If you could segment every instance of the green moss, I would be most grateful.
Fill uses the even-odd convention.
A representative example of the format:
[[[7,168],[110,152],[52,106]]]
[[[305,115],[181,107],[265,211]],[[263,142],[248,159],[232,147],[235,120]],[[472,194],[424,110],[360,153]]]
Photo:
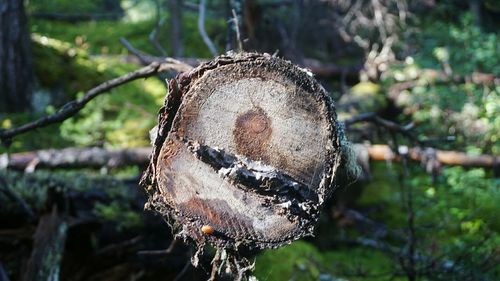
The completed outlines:
[[[126,205],[117,201],[114,201],[109,204],[103,204],[98,202],[94,207],[94,214],[99,218],[105,221],[115,223],[117,226],[118,230],[129,228],[136,228],[141,226],[142,222],[140,214],[135,211],[130,210]]]
[[[111,1],[107,0],[93,0],[79,1],[57,0],[30,0],[29,3],[28,8],[30,12],[37,12],[60,13],[67,13],[72,14],[76,13],[80,14],[93,13],[97,13],[101,12],[107,6],[105,5]],[[118,2],[120,0],[114,0],[114,2]]]
[[[364,248],[342,248],[331,251],[324,252],[319,250],[311,244],[303,241],[296,241],[290,245],[274,250],[267,250],[257,257],[255,275],[260,280],[271,280],[275,281],[286,280],[345,280],[343,278],[350,280],[386,280],[394,272],[396,264],[382,253]]]
[[[90,59],[86,51],[69,43],[37,34],[32,34],[32,45],[34,60],[35,75],[41,87],[50,89],[55,92],[59,91],[62,92],[61,99],[53,101],[56,106],[61,104],[75,96],[78,91],[86,90],[110,78],[110,75],[103,75],[98,71],[98,63]]]
[[[31,21],[31,31],[38,34],[74,44],[74,45],[87,51],[91,54],[98,54],[102,55],[115,54],[120,54],[124,55],[128,53],[126,49],[120,42],[120,38],[125,38],[136,48],[142,51],[152,54],[158,54],[158,50],[156,50],[149,39],[149,35],[154,28],[156,23],[154,19],[144,21],[132,22],[124,20],[118,21],[95,21],[83,22],[71,24],[36,19]],[[184,56],[189,57],[211,57],[210,53],[199,34],[197,27],[197,15],[186,13],[183,17],[183,25],[182,40],[184,44]],[[206,21],[206,28],[207,32],[218,48],[219,52],[223,53],[223,47],[225,36],[226,22],[222,19],[216,19],[208,18]],[[168,24],[165,24],[158,37],[158,41],[165,49],[169,54],[172,54],[168,29]]]
[[[366,248],[358,247],[351,247],[349,248],[341,248],[337,250],[327,252],[323,254],[323,263],[332,271],[334,276],[338,276],[346,278],[349,280],[363,280],[378,281],[387,280],[392,277],[392,274],[397,271],[399,266],[397,261],[391,259],[381,252]],[[400,277],[394,277],[394,280],[406,280],[406,278]]]
[[[302,278],[301,280],[317,280],[319,276],[319,271],[315,264],[321,260],[321,253],[312,245],[303,241],[298,241],[287,246],[274,250],[267,250],[257,258],[256,265],[255,276],[260,280],[290,280],[298,275]]]
[[[111,176],[103,176],[83,170],[73,171],[40,171],[30,174],[26,174],[10,171],[0,170],[0,178],[5,179],[7,185],[14,193],[25,201],[35,213],[39,213],[44,207],[48,198],[49,190],[54,190],[76,198],[78,193],[98,194],[99,201],[90,203],[95,204],[93,207],[93,214],[99,219],[116,225],[118,231],[128,228],[136,228],[142,226],[141,210],[134,206],[137,193],[131,192],[127,185]],[[11,213],[20,207],[14,203],[10,202],[8,198],[0,191],[0,213]],[[83,196],[82,201],[87,200]]]
[[[39,34],[73,44],[87,51],[92,54],[125,54],[126,50],[121,44],[119,40],[122,37],[127,38],[135,47],[147,52],[155,53],[155,49],[148,40],[148,35],[154,27],[155,22],[152,20],[140,22],[112,21],[93,21],[70,24],[59,22],[40,20],[31,20],[31,32]]]
[[[404,224],[406,220],[406,213],[403,211],[401,203],[401,189],[400,184],[398,181],[398,171],[401,167],[397,165],[390,165],[386,163],[376,162],[378,163],[371,163],[370,167],[372,176],[372,181],[365,186],[362,195],[357,202],[358,207],[363,208],[373,208],[377,211],[370,214],[370,218],[383,221],[391,228],[397,228]]]

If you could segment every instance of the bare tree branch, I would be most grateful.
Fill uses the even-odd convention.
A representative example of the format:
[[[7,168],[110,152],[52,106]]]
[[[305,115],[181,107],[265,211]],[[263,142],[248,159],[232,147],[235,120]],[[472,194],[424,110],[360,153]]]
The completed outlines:
[[[240,28],[240,24],[238,19],[238,15],[237,15],[235,10],[233,8],[232,11],[233,18],[231,19],[234,23],[237,39],[238,47],[238,51],[241,52],[243,51],[243,45],[241,37]]]
[[[404,126],[398,124],[389,120],[384,119],[380,117],[375,113],[371,112],[366,112],[368,113],[363,113],[355,116],[349,119],[344,121],[346,128],[355,123],[364,122],[371,122],[375,124],[386,128],[391,131],[399,133],[418,143],[422,143],[410,132],[414,127],[414,123],[412,122]]]
[[[161,7],[160,0],[156,0],[155,2],[156,8],[156,23],[154,28],[149,35],[149,39],[154,46],[160,53],[163,56],[167,56],[167,52],[165,50],[158,41],[158,33],[160,29],[163,25],[166,19],[166,17],[162,17],[161,14]]]
[[[199,10],[198,25],[199,32],[204,42],[214,57],[218,55],[218,53],[215,46],[211,40],[206,32],[205,27],[205,20],[206,4],[206,0],[200,0],[199,6]]]
[[[191,65],[177,59],[168,57],[160,57],[152,56],[141,51],[133,47],[129,41],[122,37],[120,41],[125,48],[131,53],[137,57],[143,65],[147,65],[155,62],[158,63],[165,63],[170,64],[174,71],[181,72],[188,71],[192,69]]]
[[[167,249],[159,250],[143,250],[138,252],[139,255],[168,255],[172,253],[182,240],[178,235],[174,236],[172,241]]]
[[[165,71],[177,70],[177,64],[168,62],[161,63],[157,62],[154,62],[147,66],[132,72],[105,82],[86,92],[83,97],[66,103],[60,110],[53,114],[45,116],[37,120],[25,124],[19,127],[3,130],[0,131],[0,141],[4,143],[8,144],[11,138],[17,135],[22,134],[35,129],[44,127],[52,124],[61,122],[73,116],[77,113],[90,101],[99,95],[123,84],[142,78],[146,78]]]

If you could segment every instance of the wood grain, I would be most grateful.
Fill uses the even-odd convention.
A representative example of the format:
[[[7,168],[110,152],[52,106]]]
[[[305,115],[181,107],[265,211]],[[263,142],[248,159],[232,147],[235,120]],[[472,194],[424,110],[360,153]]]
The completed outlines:
[[[253,249],[277,247],[304,236],[311,234],[323,202],[328,197],[340,158],[340,152],[335,111],[330,97],[309,73],[285,61],[268,55],[252,54],[241,54],[232,56],[222,56],[170,81],[170,89],[165,108],[160,111],[158,132],[151,163],[141,182],[152,191],[150,204],[165,215],[173,216],[176,221],[182,225],[182,233],[199,245],[207,243],[230,249]],[[201,228],[214,230],[209,234]]]

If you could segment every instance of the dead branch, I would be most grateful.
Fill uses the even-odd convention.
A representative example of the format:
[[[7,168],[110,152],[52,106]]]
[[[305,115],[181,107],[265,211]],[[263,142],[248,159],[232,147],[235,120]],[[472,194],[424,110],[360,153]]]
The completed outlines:
[[[184,277],[188,270],[191,266],[191,261],[188,259],[184,266],[181,270],[173,280],[173,281],[177,281],[182,280],[183,276]]]
[[[9,279],[7,274],[1,262],[0,264],[0,281],[10,281],[10,279]]]
[[[198,28],[200,34],[204,42],[214,57],[217,56],[218,53],[215,46],[211,40],[206,32],[205,27],[205,20],[206,4],[206,0],[200,0],[199,7]]]
[[[492,168],[500,164],[500,157],[491,155],[472,155],[462,152],[437,150],[433,148],[409,148],[401,145],[398,150],[407,153],[400,153],[403,154],[407,154],[410,160],[420,162],[426,160],[433,154],[438,162],[443,165],[451,165],[469,167],[477,167]],[[366,146],[371,160],[376,161],[400,161],[400,158],[388,145],[376,144],[372,145]]]
[[[361,122],[371,122],[377,125],[385,128],[393,132],[399,133],[413,141],[420,143],[420,141],[413,135],[411,131],[414,127],[414,123],[412,122],[406,125],[402,126],[396,123],[386,119],[379,117],[376,113],[370,112],[366,112],[368,113],[363,113],[352,117],[352,118],[345,120],[344,123],[347,130],[353,124]]]
[[[359,82],[359,76],[364,67],[363,64],[359,64],[348,66],[343,66],[332,63],[322,63],[313,59],[309,59],[305,58],[302,67],[309,69],[313,73],[318,76],[324,78],[336,78],[345,77],[348,81]]]
[[[156,23],[154,28],[148,36],[150,41],[157,50],[158,51],[159,51],[162,56],[167,56],[167,54],[165,50],[158,41],[158,34],[160,29],[163,25],[166,19],[166,17],[162,17],[161,14],[161,5],[159,0],[155,0],[156,10]]]
[[[8,158],[7,163],[0,164],[0,168],[4,168],[8,167],[14,169],[23,170],[31,167],[31,169],[38,168],[57,168],[80,167],[117,167],[129,165],[139,165],[143,166],[147,163],[151,149],[146,147],[133,149],[107,150],[103,148],[94,147],[92,148],[67,148],[59,150],[53,149],[35,151],[29,152],[17,153],[12,155]]]
[[[132,165],[138,165],[142,166],[149,161],[151,148],[147,147],[137,148],[113,150],[109,150],[102,148],[67,148],[59,150],[55,149],[16,153],[8,155],[4,154],[4,160],[0,162],[0,169],[8,168],[18,170],[24,170],[32,163],[37,162],[36,168],[64,168],[87,167],[120,167]],[[472,155],[462,152],[438,150],[431,148],[420,148],[418,147],[410,148],[402,146],[399,149],[407,152],[410,160],[421,162],[435,155],[436,160],[442,165],[451,165],[469,167],[478,167],[491,168],[500,163],[500,157],[491,155]],[[354,144],[353,146],[357,154],[362,153],[367,153],[372,161],[400,161],[399,156],[392,150],[390,146],[382,144],[367,145],[361,144]]]
[[[174,237],[167,249],[159,250],[142,250],[137,252],[139,256],[140,255],[167,255],[171,254],[174,250],[181,242],[181,238],[178,236],[174,236]],[[190,264],[189,260],[188,261]]]
[[[241,52],[243,51],[243,45],[240,30],[240,25],[236,11],[233,9],[231,10],[233,18],[231,20],[233,23],[235,27],[236,37],[238,45],[238,51]]]
[[[83,97],[65,104],[60,110],[53,114],[45,116],[37,120],[25,124],[19,127],[3,130],[0,131],[0,141],[4,143],[8,144],[11,138],[17,135],[53,124],[61,122],[73,116],[77,113],[90,101],[101,94],[126,83],[142,78],[146,78],[161,72],[176,70],[178,66],[176,63],[168,62],[158,63],[160,62],[154,62],[147,66],[132,72],[105,82],[86,92]]]
[[[177,59],[168,57],[159,57],[150,55],[137,49],[133,47],[129,41],[122,37],[120,40],[121,44],[131,53],[136,56],[143,65],[148,65],[152,63],[159,63],[172,64],[172,67],[175,67],[174,71],[179,72],[183,72],[191,70],[192,66],[189,64]],[[190,61],[196,65],[200,64],[197,60],[196,62]]]

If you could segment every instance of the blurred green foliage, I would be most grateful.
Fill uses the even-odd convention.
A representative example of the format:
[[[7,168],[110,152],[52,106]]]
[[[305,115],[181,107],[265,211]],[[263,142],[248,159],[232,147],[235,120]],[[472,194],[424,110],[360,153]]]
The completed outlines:
[[[94,0],[78,1],[56,0],[29,0],[28,11],[31,12],[38,12],[61,13],[98,13],[110,8],[115,7],[120,7],[120,0]]]
[[[268,250],[257,257],[255,276],[261,281],[272,280],[280,281],[283,280],[316,280],[333,281],[350,280],[387,280],[393,270],[393,261],[389,258],[380,252],[369,250],[365,248],[353,247],[334,249],[330,251],[321,251],[311,244],[304,241],[297,241],[292,244],[276,250]],[[400,277],[393,280],[405,280]]]
[[[447,0],[436,7],[430,17],[413,17],[410,28],[404,31],[399,56],[401,61],[393,63],[383,75],[381,83],[362,82],[350,89],[351,99],[371,101],[362,105],[359,111],[376,111],[387,104],[387,95],[398,84],[410,82],[410,86],[396,94],[395,103],[402,111],[401,122],[416,121],[419,137],[425,140],[438,139],[431,145],[475,153],[500,154],[500,86],[472,82],[471,73],[478,72],[500,76],[500,40],[498,32],[489,32],[476,27],[469,13],[454,13],[454,1]],[[369,218],[398,233],[406,233],[408,213],[403,200],[410,188],[414,196],[418,249],[422,255],[454,263],[449,266],[457,270],[446,273],[435,271],[431,280],[495,280],[500,274],[498,267],[483,274],[476,271],[488,260],[498,259],[500,223],[497,217],[500,199],[500,181],[483,169],[444,168],[441,174],[434,179],[417,166],[410,166],[410,176],[398,182],[403,166],[380,164],[372,164],[372,178],[355,207],[367,211]],[[122,36],[138,49],[153,54],[159,54],[147,38],[158,20],[144,12],[154,1],[124,1],[127,15],[116,21],[91,21],[69,24],[64,22],[30,19],[35,70],[38,84],[39,111],[26,114],[13,114],[0,120],[0,128],[8,128],[22,124],[43,114],[55,112],[65,102],[82,96],[84,92],[105,81],[140,67],[126,62],[127,50],[118,42]],[[79,114],[60,125],[53,125],[15,139],[8,152],[45,148],[73,146],[135,147],[148,145],[148,131],[156,124],[156,112],[163,103],[166,90],[164,80],[150,78],[129,83],[91,101]],[[283,248],[265,251],[257,257],[255,275],[261,280],[386,280],[401,266],[396,258],[376,250],[355,246],[320,249],[310,241],[298,241]],[[102,185],[105,193],[116,201],[95,203],[91,213],[104,222],[115,222],[120,230],[141,226],[141,216],[126,203],[129,194],[119,181],[85,172],[20,174],[0,171],[0,177],[6,178],[11,188],[36,210],[42,208],[49,188],[84,192]],[[85,13],[98,12],[114,0],[71,1],[65,0],[30,0],[28,12]],[[197,14],[187,12],[183,17],[184,56],[206,58],[211,56],[197,30]],[[227,25],[224,20],[208,17],[206,23],[207,32],[221,51]],[[330,241],[363,237],[357,230],[337,230],[326,232]],[[161,32],[158,39],[168,54],[172,53],[168,32]],[[404,249],[407,241],[391,237],[388,242]],[[138,174],[137,168],[126,168],[116,173],[123,175]],[[439,140],[450,134],[457,140],[447,143]],[[486,1],[486,7],[493,10],[498,8],[494,1]],[[160,14],[165,20],[164,31],[169,29],[168,14]],[[399,272],[392,280],[399,280],[403,274]],[[451,70],[448,78],[440,74]],[[315,54],[312,47],[307,53]]]
[[[417,32],[410,33],[408,40],[419,43],[412,46],[414,49],[415,61],[418,66],[428,68],[438,68],[444,62],[448,62],[454,73],[461,75],[469,75],[475,71],[495,74],[496,76],[500,75],[500,65],[497,63],[500,58],[499,34],[495,32],[487,32],[474,25],[472,17],[469,12],[462,14],[458,23],[453,22],[441,21],[431,18],[419,18],[418,28]]]
[[[399,84],[414,82],[411,86],[398,93],[394,98],[397,106],[404,108],[406,119],[417,122],[421,139],[443,139],[447,136],[454,136],[457,140],[451,143],[436,142],[444,148],[462,150],[474,153],[485,153],[500,154],[500,87],[492,82],[474,81],[474,74],[500,77],[500,38],[498,34],[485,32],[473,25],[470,14],[464,14],[459,23],[425,20],[419,24],[419,31],[409,33],[408,39],[412,43],[413,52],[405,58],[404,62],[392,65],[390,70],[383,74],[383,86],[388,91]]]
[[[372,168],[373,181],[366,187],[362,196],[357,202],[357,209],[370,210],[367,218],[382,223],[390,231],[389,237],[382,240],[370,237],[371,233],[350,228],[346,231],[338,228],[324,233],[318,231],[313,241],[328,239],[330,245],[338,246],[321,249],[307,241],[299,241],[276,250],[266,250],[257,257],[255,275],[262,280],[407,280],[399,261],[405,255],[408,221],[408,207],[402,203],[410,188],[413,193],[413,198],[418,259],[416,267],[425,272],[421,280],[495,280],[500,273],[498,250],[500,243],[500,225],[497,218],[498,203],[500,199],[500,180],[492,178],[484,169],[476,169],[466,170],[460,167],[445,168],[440,176],[435,181],[418,166],[410,165],[409,170],[409,177],[403,178],[401,182],[398,178],[404,171],[400,165],[392,165],[381,163],[373,163]],[[352,242],[362,238],[384,246],[392,245],[394,253],[380,249],[352,245],[342,246],[345,239]],[[329,228],[335,229],[330,223]]]
[[[157,23],[151,19],[139,21],[132,21],[126,18],[118,21],[91,21],[69,24],[65,22],[41,20],[35,18],[30,20],[35,70],[39,89],[35,94],[38,108],[34,114],[22,114],[12,115],[2,120],[1,127],[8,128],[18,125],[44,114],[51,114],[67,101],[82,96],[84,92],[101,83],[134,70],[137,66],[124,62],[127,51],[120,43],[120,37],[127,38],[137,49],[154,54],[157,52],[147,37]],[[50,127],[51,134],[34,132],[27,133],[22,141],[15,139],[9,150],[11,152],[48,147],[81,146],[96,145],[110,147],[136,147],[149,144],[148,132],[155,124],[157,111],[163,102],[166,91],[165,83],[155,78],[131,82],[114,89],[110,93],[104,94],[90,102],[79,114],[63,123],[58,129],[56,125]],[[29,10],[33,12],[47,11],[66,13],[89,13],[95,10],[101,10],[106,1],[86,1],[76,4],[65,1],[49,1],[37,0],[29,4]],[[210,57],[209,53],[197,31],[196,16],[188,13],[183,19],[184,55],[192,57]],[[221,50],[224,37],[225,21],[209,18],[207,22],[207,31]],[[170,53],[168,33],[163,31],[157,39]],[[142,9],[140,5],[133,5],[129,10]]]

